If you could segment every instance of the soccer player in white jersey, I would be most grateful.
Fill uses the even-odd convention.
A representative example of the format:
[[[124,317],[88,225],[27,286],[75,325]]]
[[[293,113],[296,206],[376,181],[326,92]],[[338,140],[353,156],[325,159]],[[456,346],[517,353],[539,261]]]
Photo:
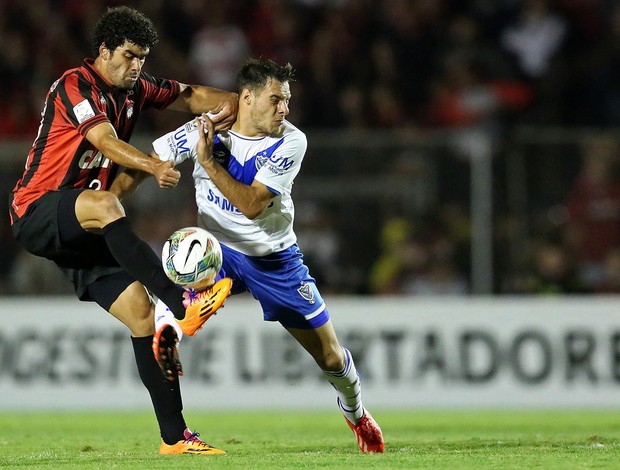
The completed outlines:
[[[300,169],[307,146],[306,135],[285,119],[289,112],[290,89],[289,82],[294,78],[291,64],[281,66],[269,60],[251,59],[241,69],[237,78],[239,101],[238,116],[230,131],[214,134],[213,122],[205,115],[157,139],[153,144],[154,151],[161,160],[174,160],[176,164],[191,158],[194,162],[194,177],[198,210],[198,224],[218,237],[223,253],[223,266],[219,276],[233,278],[232,295],[248,290],[261,303],[265,321],[278,321],[312,356],[336,390],[338,404],[362,452],[385,452],[381,429],[362,404],[360,381],[350,352],[339,343],[326,306],[303,260],[293,229],[294,209],[291,193],[293,181]],[[173,328],[162,321],[157,330]],[[175,356],[176,343],[167,356]],[[165,353],[163,367],[176,367],[165,363]],[[159,303],[158,312],[166,307]]]

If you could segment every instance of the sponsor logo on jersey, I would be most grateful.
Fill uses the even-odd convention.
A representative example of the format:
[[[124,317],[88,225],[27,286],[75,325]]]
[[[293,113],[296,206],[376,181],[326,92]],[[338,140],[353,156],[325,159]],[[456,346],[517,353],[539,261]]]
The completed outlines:
[[[93,109],[88,100],[85,99],[73,107],[74,114],[79,124],[80,124],[89,119],[95,116],[95,113]]]
[[[174,157],[174,155],[176,152],[176,144],[174,140],[173,136],[168,136],[166,140],[166,142],[170,150],[170,152]]]
[[[190,153],[190,149],[188,145],[187,133],[184,128],[182,128],[175,132],[173,136],[176,147],[178,154],[186,154]]]
[[[267,168],[273,173],[277,175],[285,174],[294,164],[296,162],[292,159],[275,155],[271,155],[267,162]]]
[[[129,119],[132,117],[134,109],[134,104],[131,100],[130,102],[128,102],[127,110],[126,114],[128,120]]]
[[[315,303],[314,289],[313,291],[311,284],[304,281],[301,281],[300,286],[297,290],[301,297],[308,301],[311,305]]]
[[[78,163],[79,169],[91,169],[100,167],[102,168],[106,168],[110,166],[111,161],[107,158],[99,151],[91,150],[87,150],[82,155]]]
[[[240,213],[242,212],[227,199],[223,196],[217,195],[212,191],[214,190],[209,189],[207,197],[207,200],[213,204],[219,207],[221,210],[227,212]]]

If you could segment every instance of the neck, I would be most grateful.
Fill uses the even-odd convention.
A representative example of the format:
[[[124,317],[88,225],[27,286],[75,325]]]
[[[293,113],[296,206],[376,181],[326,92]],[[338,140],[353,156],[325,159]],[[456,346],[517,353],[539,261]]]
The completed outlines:
[[[251,124],[249,118],[242,116],[244,115],[239,114],[234,124],[232,125],[231,130],[236,133],[248,137],[262,137],[265,135],[257,131]]]
[[[105,70],[103,66],[103,62],[100,55],[94,61],[92,65],[94,69],[98,71],[101,76],[109,83],[111,84],[111,81],[107,75]]]
[[[105,76],[102,65],[102,60],[100,56],[98,56],[94,61],[92,65],[100,74]]]

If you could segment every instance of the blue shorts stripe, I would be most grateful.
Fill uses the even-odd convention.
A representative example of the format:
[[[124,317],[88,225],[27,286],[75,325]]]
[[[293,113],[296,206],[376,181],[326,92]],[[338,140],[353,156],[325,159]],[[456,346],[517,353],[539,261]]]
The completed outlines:
[[[304,317],[307,319],[305,320],[310,320],[321,314],[325,309],[325,305],[323,302],[320,307],[312,313],[304,315]]]

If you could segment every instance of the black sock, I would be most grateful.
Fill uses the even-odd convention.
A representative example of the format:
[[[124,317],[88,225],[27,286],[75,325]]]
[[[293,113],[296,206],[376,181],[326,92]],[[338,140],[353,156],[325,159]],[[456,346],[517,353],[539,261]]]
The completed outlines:
[[[176,285],[169,280],[162,268],[161,261],[148,244],[139,238],[132,230],[126,216],[105,226],[102,231],[105,240],[111,252],[119,264],[131,275],[164,302],[173,313],[177,319],[183,319],[185,314],[185,308],[182,303],[184,289]]]
[[[170,381],[165,378],[153,356],[152,345],[153,336],[136,338],[132,336],[133,349],[140,378],[150,394],[163,441],[170,445],[184,439],[183,431],[187,428],[182,412],[183,407],[178,376],[175,381]]]

